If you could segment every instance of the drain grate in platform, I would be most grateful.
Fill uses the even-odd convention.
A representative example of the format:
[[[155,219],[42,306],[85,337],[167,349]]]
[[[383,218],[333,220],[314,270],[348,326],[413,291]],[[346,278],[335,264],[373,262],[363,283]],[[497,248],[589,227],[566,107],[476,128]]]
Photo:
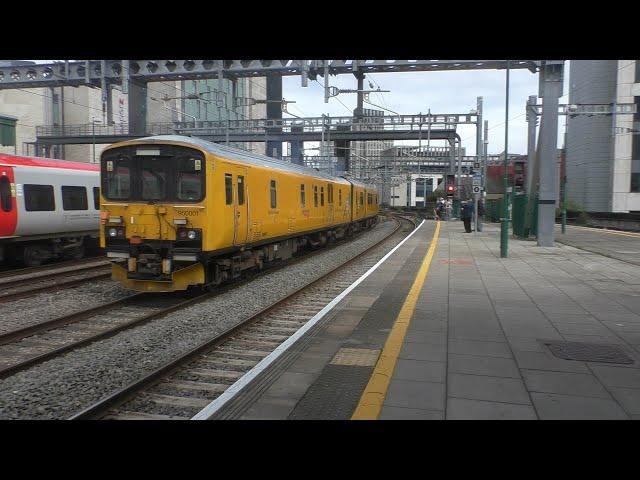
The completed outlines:
[[[615,345],[591,343],[577,342],[546,341],[545,344],[556,357],[568,360],[625,364],[631,364],[635,361],[625,353],[623,349]]]

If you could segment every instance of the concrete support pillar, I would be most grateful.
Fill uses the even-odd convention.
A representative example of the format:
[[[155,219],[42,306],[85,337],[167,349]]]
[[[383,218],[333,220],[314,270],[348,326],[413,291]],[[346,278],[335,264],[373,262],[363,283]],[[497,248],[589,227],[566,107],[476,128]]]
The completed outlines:
[[[147,104],[147,87],[146,82],[140,82],[129,78],[128,85],[128,112],[129,134],[142,135],[146,134]]]
[[[527,206],[525,212],[525,231],[531,232],[533,227],[533,215],[536,198],[539,173],[536,151],[536,129],[538,122],[535,106],[537,103],[537,96],[530,96],[526,105],[526,117],[528,125],[527,160],[526,169],[526,178],[525,191],[528,197]]]
[[[303,141],[299,140],[294,140],[290,142],[291,148],[291,162],[298,165],[303,165]],[[292,133],[303,133],[303,126],[292,126],[291,129]]]
[[[557,194],[556,188],[557,182],[557,141],[558,119],[558,100],[562,93],[564,61],[547,61],[542,63],[540,70],[539,85],[539,96],[543,98],[542,116],[540,130],[539,175],[539,191],[538,202],[539,206],[537,240],[538,246],[553,247],[555,235],[555,213]]]
[[[266,78],[266,112],[268,120],[282,120],[282,77],[278,75],[268,75]],[[270,135],[279,135],[283,132],[281,127],[267,128],[266,154],[271,157],[282,158],[282,142],[279,140],[269,140]]]
[[[344,140],[339,140],[334,142],[336,149],[335,154],[337,158],[336,171],[338,175],[342,174],[351,170],[350,163],[350,141]],[[337,131],[341,131],[350,130],[350,125],[337,125]]]

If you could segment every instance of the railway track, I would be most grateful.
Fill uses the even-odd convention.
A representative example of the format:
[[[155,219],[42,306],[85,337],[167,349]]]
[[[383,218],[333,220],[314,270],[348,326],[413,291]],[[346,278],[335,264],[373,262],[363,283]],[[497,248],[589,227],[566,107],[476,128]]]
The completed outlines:
[[[76,414],[69,419],[189,419],[226,390],[237,380],[291,336],[311,318],[378,261],[378,256],[368,255],[401,231],[412,230],[416,222],[403,218],[391,233],[358,255],[308,284],[190,351]]]
[[[23,269],[0,277],[0,303],[25,297],[38,293],[65,288],[91,280],[96,280],[111,277],[109,262],[102,259],[93,261],[87,261],[63,267],[51,268],[43,270],[39,268],[33,269]]]

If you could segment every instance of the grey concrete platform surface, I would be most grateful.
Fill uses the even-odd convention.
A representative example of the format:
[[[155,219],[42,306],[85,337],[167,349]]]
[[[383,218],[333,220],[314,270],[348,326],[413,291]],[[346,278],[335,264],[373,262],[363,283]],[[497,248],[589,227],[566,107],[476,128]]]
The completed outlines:
[[[379,415],[383,419],[640,419],[640,266],[560,243],[554,248],[540,248],[532,241],[509,239],[509,258],[500,259],[499,224],[486,224],[483,232],[466,234],[461,221],[442,222],[437,249],[421,292]],[[324,319],[312,336],[288,352],[288,358],[272,368],[262,382],[239,395],[226,418],[259,419],[350,419],[430,243],[435,223],[430,221]],[[605,242],[613,249],[618,240],[628,248],[629,238],[610,235]]]

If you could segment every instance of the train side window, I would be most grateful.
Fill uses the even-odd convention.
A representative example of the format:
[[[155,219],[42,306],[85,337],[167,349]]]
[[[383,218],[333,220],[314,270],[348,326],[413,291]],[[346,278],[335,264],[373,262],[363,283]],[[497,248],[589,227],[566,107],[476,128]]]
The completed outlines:
[[[360,202],[359,202],[362,207],[364,204],[364,193],[362,192],[360,192],[359,199]]]
[[[339,206],[343,205],[342,204],[342,191],[343,190],[339,189],[339,195],[338,193]]]
[[[244,205],[245,201],[244,188],[244,176],[238,176],[237,179],[238,185],[237,183],[238,195],[238,205]]]
[[[318,207],[318,188],[315,184],[313,187],[314,193],[314,206],[317,207]]]
[[[306,201],[305,186],[306,185],[302,184],[300,186],[300,199],[302,208],[304,208],[306,205]]]
[[[321,206],[324,206],[324,187],[320,187],[320,198]]]
[[[277,192],[276,181],[271,179],[270,184],[270,194],[271,208],[277,208]]]
[[[86,187],[78,186],[61,186],[63,205],[63,210],[67,211],[72,210],[88,210],[88,204]]]
[[[100,191],[99,187],[93,187],[94,206],[95,210],[100,210]]]
[[[333,204],[333,186],[332,184],[328,184],[328,202],[330,205]]]
[[[233,197],[232,192],[233,194],[232,183],[232,175],[230,174],[225,174],[225,189],[226,201],[226,205],[231,205],[233,202]]]
[[[11,187],[9,179],[5,176],[0,178],[0,199],[1,207],[4,212],[9,212],[12,210],[11,191]]]
[[[25,184],[23,188],[25,203],[25,209],[28,211],[54,211],[55,207],[54,190],[52,185],[47,185]]]

